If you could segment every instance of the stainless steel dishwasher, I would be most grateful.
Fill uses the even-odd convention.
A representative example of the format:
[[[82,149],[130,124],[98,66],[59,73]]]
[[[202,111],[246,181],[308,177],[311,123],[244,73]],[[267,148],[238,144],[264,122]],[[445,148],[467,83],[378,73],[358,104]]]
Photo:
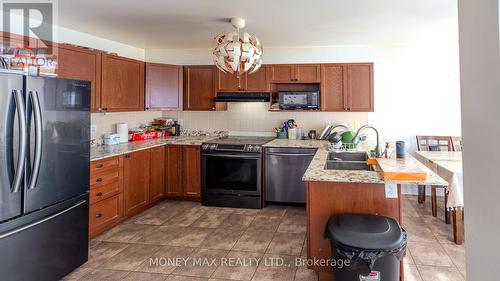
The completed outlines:
[[[265,148],[264,152],[265,156],[264,168],[265,194],[265,200],[269,202],[292,203],[305,203],[305,184],[302,180],[302,177],[314,156],[316,149],[310,148]]]

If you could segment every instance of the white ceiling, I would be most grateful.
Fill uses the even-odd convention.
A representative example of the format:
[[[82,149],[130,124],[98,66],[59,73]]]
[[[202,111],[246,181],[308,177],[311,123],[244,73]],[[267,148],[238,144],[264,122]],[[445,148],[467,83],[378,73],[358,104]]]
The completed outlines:
[[[256,35],[265,47],[322,46],[339,45],[396,44],[411,42],[442,25],[457,26],[457,0],[245,0],[68,0],[58,1],[59,13],[59,25],[108,39],[146,49],[203,48],[214,46],[212,40],[215,35],[233,28],[226,20],[232,17],[244,17],[247,23],[245,30]]]

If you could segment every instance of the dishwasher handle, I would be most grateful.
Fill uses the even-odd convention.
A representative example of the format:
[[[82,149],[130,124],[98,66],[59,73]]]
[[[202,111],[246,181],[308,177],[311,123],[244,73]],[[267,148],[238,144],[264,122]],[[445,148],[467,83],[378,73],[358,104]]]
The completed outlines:
[[[272,153],[267,153],[267,155],[282,156],[300,157],[305,157],[312,156],[316,155],[314,153],[312,154],[308,154],[292,153],[274,153],[270,152]]]

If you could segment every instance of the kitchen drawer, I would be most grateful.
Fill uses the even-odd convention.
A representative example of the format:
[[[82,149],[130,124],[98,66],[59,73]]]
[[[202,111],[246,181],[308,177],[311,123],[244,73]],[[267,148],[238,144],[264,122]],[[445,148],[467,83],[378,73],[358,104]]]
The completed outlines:
[[[120,165],[120,161],[119,157],[109,157],[111,158],[107,158],[100,160],[92,161],[90,164],[90,171],[91,175],[97,173],[110,170],[116,170],[118,169]]]
[[[89,198],[90,196],[90,203],[92,204],[108,198],[117,195],[117,194],[122,192],[120,181],[115,181],[109,184],[94,186],[91,188]]]
[[[117,195],[90,205],[89,216],[89,221],[90,225],[89,230],[91,238],[92,237],[112,227],[118,223],[121,219],[123,215],[123,197],[121,193]]]
[[[90,180],[90,185],[92,191],[93,187],[106,185],[115,182],[119,181],[120,177],[120,175],[119,170],[111,170],[111,171],[103,173],[99,173],[91,175]]]

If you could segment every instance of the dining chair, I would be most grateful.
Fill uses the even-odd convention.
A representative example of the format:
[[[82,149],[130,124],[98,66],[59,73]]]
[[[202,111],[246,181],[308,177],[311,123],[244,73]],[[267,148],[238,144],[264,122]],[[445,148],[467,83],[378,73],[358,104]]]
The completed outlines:
[[[460,136],[452,136],[451,138],[453,149],[453,151],[461,152],[462,150],[463,145],[462,142],[462,137]]]
[[[417,143],[417,149],[420,151],[454,151],[453,141],[451,136],[428,136],[416,135]],[[437,218],[437,194],[436,187],[432,185],[431,189],[431,193],[432,215]],[[418,185],[418,203],[422,204],[425,202],[426,192],[426,185]],[[448,198],[448,190],[444,187],[445,199],[445,221],[448,225],[451,220],[451,213],[446,209]],[[461,150],[461,144],[460,147]]]

